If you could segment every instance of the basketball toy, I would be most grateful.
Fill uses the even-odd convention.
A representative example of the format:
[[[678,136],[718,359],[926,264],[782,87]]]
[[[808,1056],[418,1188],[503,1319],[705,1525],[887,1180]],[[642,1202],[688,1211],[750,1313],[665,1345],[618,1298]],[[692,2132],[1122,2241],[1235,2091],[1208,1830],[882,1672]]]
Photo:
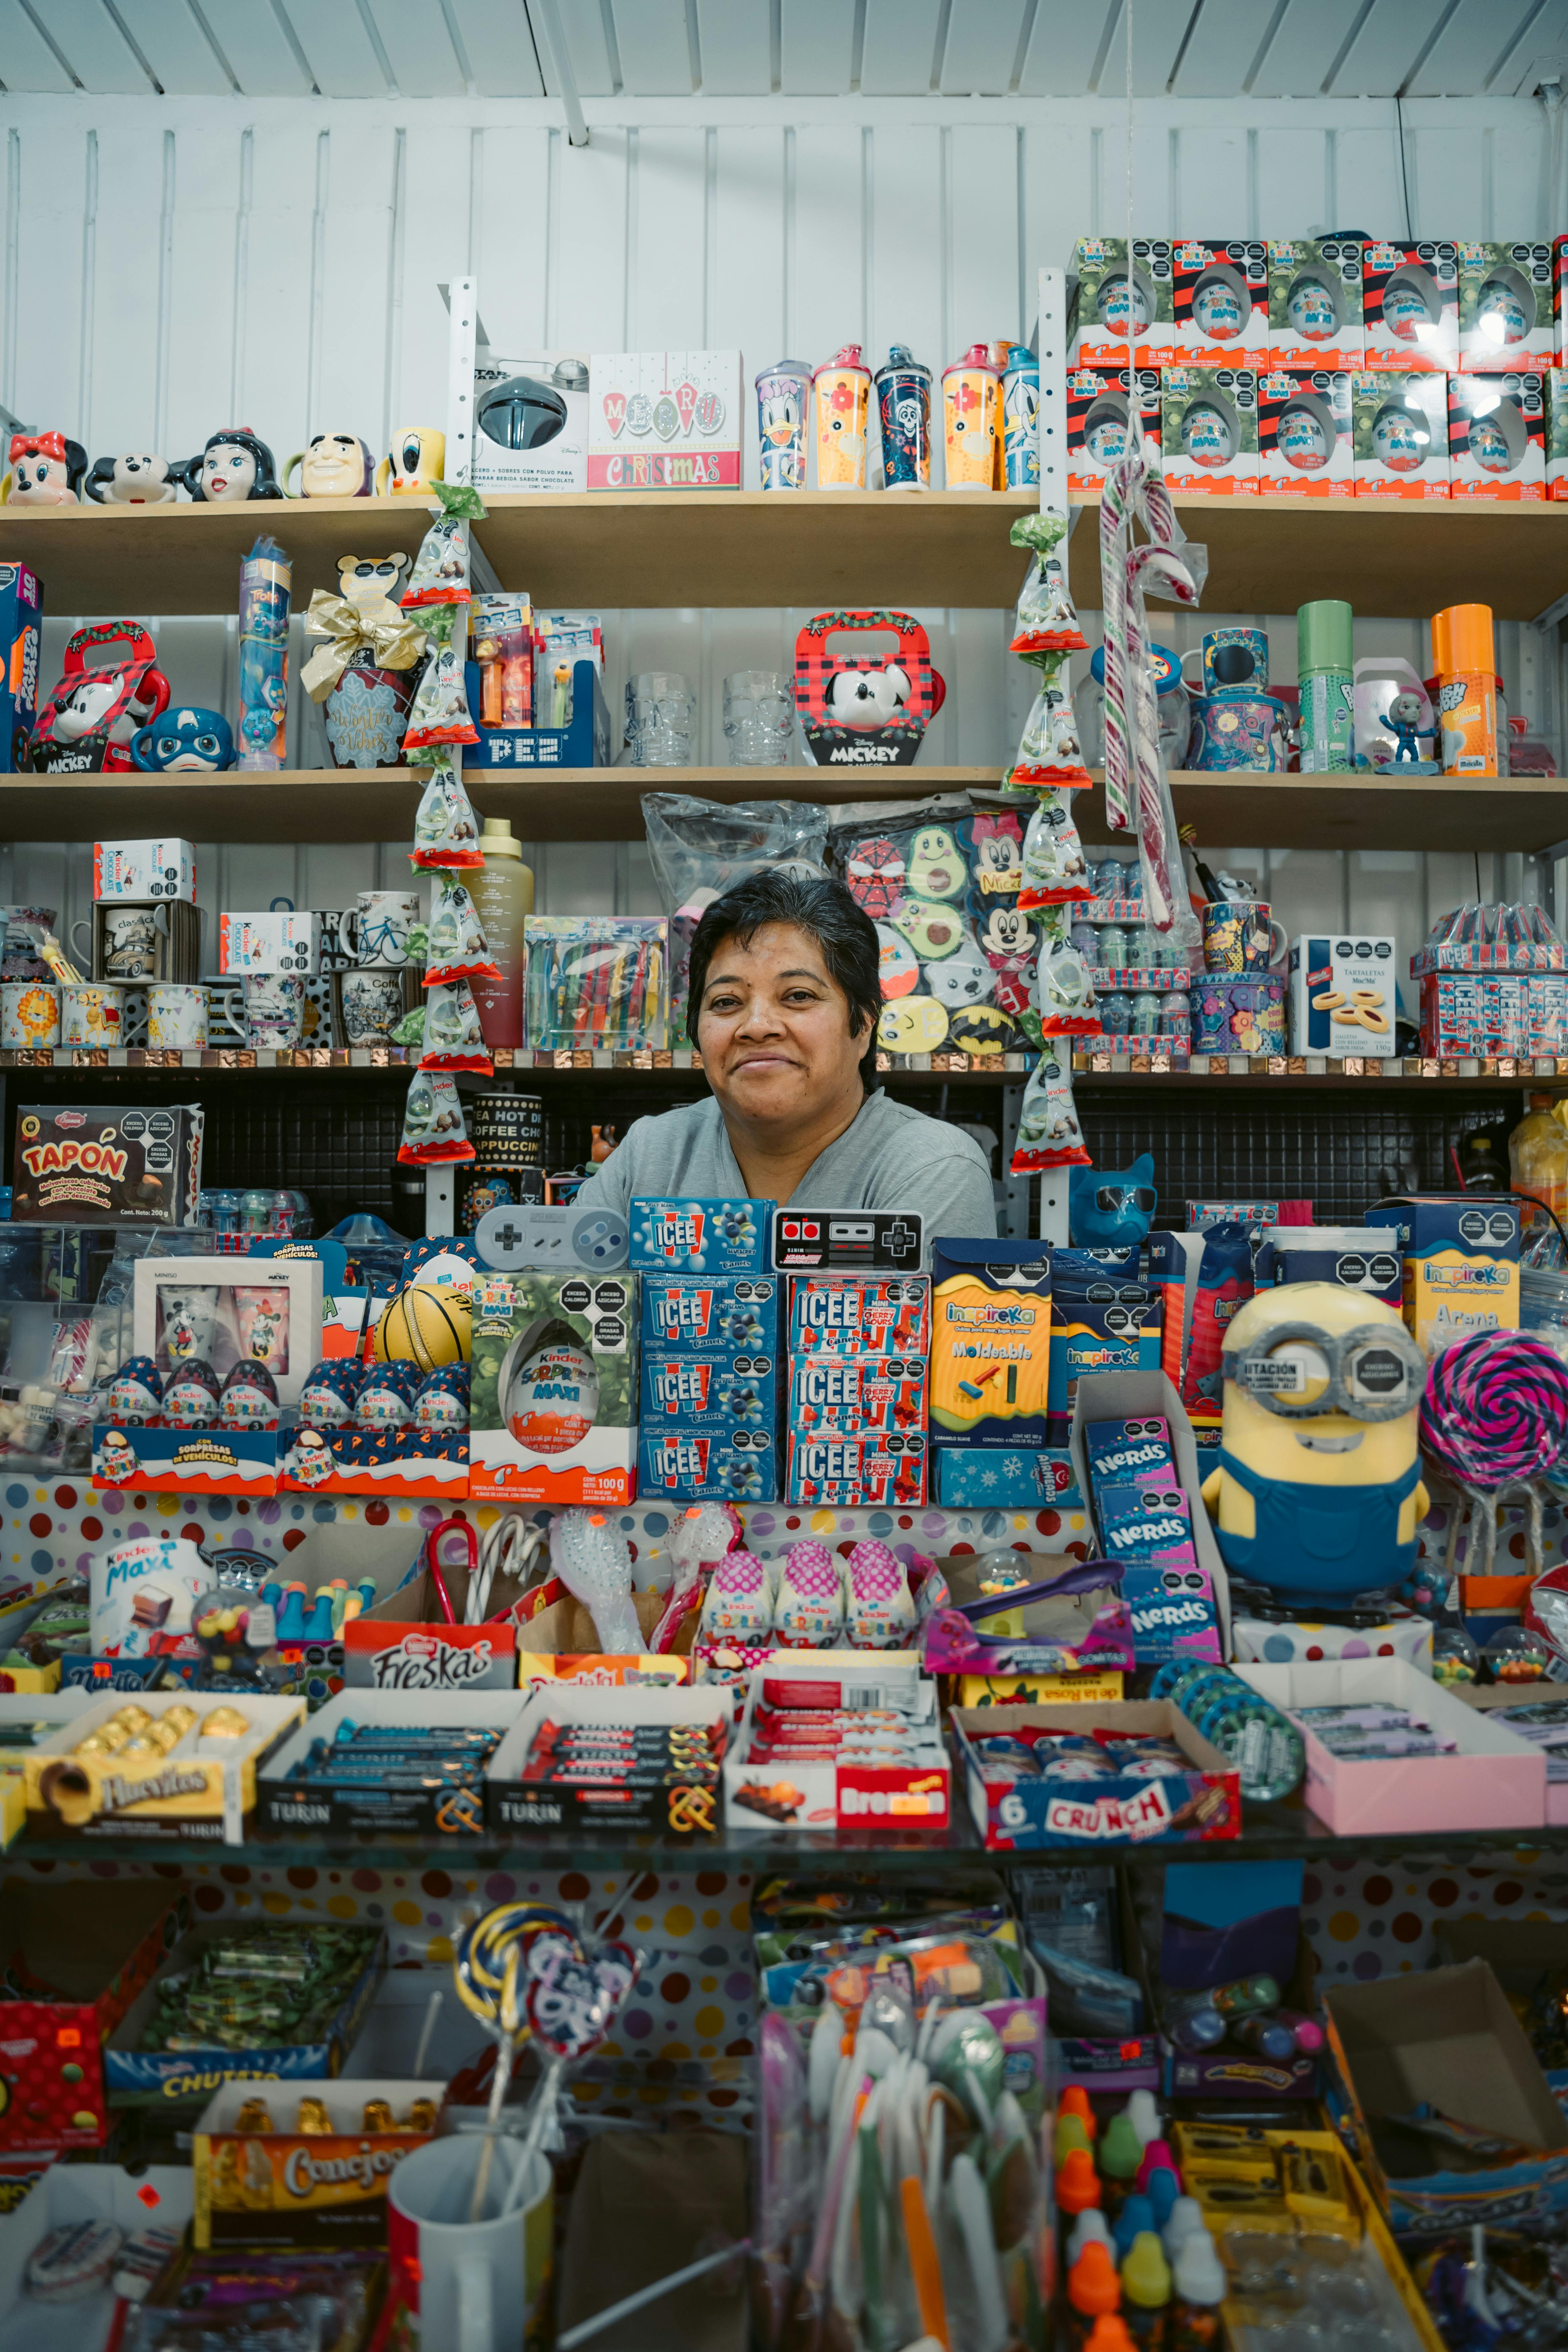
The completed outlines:
[[[469,1360],[471,1345],[471,1312],[469,1297],[448,1286],[410,1285],[395,1293],[376,1326],[374,1344],[377,1362],[410,1359],[426,1373],[441,1366]]]

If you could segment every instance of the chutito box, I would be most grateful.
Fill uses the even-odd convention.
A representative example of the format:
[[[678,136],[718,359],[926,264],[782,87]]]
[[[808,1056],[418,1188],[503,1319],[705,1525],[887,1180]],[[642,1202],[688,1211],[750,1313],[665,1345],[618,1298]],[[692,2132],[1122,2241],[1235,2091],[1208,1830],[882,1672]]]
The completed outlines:
[[[638,1276],[527,1273],[487,1276],[474,1293],[469,1447],[469,1496],[478,1500],[621,1505],[633,1499],[637,1465],[638,1376]]]
[[[16,1222],[110,1223],[180,1226],[196,1223],[205,1112],[197,1104],[149,1106],[37,1106],[21,1108],[17,1118],[11,1215]]]

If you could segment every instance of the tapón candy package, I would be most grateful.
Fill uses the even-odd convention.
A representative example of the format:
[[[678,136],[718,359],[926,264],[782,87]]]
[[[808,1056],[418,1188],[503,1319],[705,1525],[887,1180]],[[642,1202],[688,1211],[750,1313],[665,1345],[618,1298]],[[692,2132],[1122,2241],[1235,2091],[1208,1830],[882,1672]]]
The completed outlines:
[[[177,1226],[196,1223],[205,1111],[200,1105],[26,1106],[18,1110],[11,1214],[16,1223],[110,1223]]]

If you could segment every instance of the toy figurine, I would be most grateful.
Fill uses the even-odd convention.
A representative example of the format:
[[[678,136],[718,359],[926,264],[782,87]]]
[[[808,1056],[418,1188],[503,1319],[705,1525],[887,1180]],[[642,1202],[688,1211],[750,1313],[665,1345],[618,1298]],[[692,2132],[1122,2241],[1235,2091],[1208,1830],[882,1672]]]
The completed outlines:
[[[10,469],[0,487],[0,502],[41,507],[76,504],[87,467],[87,454],[81,445],[56,431],[14,434],[9,446]]]
[[[166,710],[160,724],[142,728],[132,736],[130,748],[136,767],[146,772],[215,772],[231,768],[235,762],[235,743],[229,724],[220,713],[208,709],[188,707]]]
[[[372,494],[374,462],[368,446],[355,435],[343,433],[319,433],[312,436],[306,449],[293,453],[287,460],[280,485],[284,498],[367,497]],[[298,492],[289,490],[289,480],[296,465],[300,467],[300,486]]]
[[[170,467],[184,483],[192,499],[199,502],[226,503],[280,499],[283,494],[275,476],[275,462],[270,449],[247,427],[228,428],[209,436],[203,453]]]
[[[1091,1167],[1073,1167],[1068,1173],[1068,1211],[1070,1241],[1075,1247],[1123,1248],[1140,1246],[1147,1238],[1158,1199],[1153,1184],[1153,1156],[1145,1152],[1124,1171],[1101,1171]]]
[[[402,428],[393,436],[388,453],[375,468],[375,494],[382,496],[430,496],[432,484],[444,478],[445,435],[433,428]]]
[[[1402,692],[1392,698],[1387,708],[1386,723],[1394,739],[1394,749],[1387,764],[1423,767],[1431,764],[1423,761],[1417,742],[1418,729],[1423,711],[1422,698],[1411,692]]]
[[[173,503],[177,499],[178,477],[167,460],[155,455],[137,453],[116,457],[101,457],[95,461],[84,485],[84,496],[97,503],[137,506]]]

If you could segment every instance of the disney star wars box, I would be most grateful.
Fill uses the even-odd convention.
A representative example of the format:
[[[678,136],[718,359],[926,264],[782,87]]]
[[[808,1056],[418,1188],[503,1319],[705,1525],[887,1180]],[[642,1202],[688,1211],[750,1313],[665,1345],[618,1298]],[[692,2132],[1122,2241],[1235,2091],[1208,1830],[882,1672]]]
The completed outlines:
[[[136,1105],[25,1106],[17,1113],[11,1214],[16,1223],[74,1223],[183,1226],[197,1223],[205,1111],[199,1104]]]
[[[486,1276],[474,1292],[469,1448],[469,1496],[476,1500],[623,1505],[634,1497],[637,1460],[638,1377],[638,1276],[621,1272],[605,1276],[527,1273]]]

